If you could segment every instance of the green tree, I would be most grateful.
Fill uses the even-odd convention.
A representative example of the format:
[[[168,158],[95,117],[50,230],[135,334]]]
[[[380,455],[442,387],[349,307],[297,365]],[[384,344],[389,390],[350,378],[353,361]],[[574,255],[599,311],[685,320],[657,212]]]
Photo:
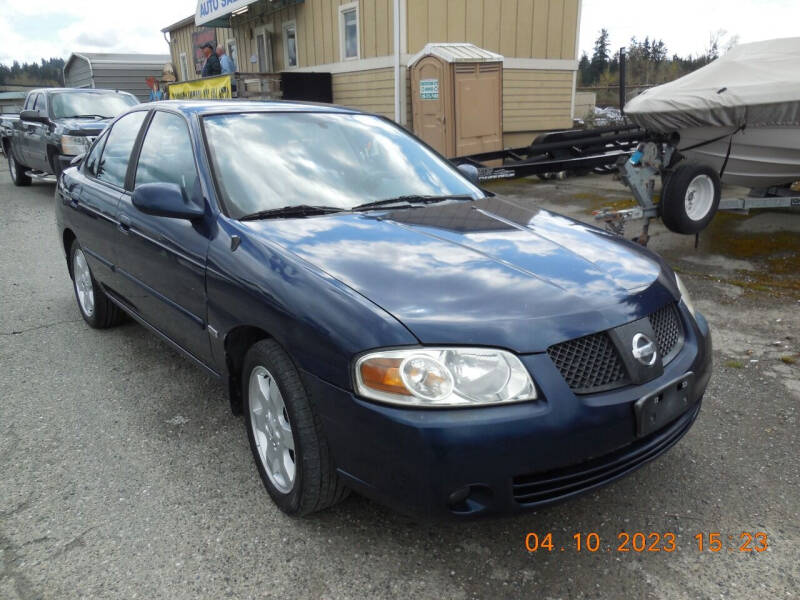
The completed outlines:
[[[591,83],[595,83],[606,70],[609,62],[609,33],[604,27],[595,42],[594,49],[590,64],[590,77]]]
[[[583,53],[579,62],[578,68],[580,76],[580,80],[582,85],[591,85],[591,68],[590,61],[586,52]]]

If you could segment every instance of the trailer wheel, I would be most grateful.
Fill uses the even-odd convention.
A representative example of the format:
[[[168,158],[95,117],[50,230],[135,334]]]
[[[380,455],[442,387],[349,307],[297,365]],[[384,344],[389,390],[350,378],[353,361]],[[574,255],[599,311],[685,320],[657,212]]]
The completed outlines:
[[[684,164],[676,169],[666,180],[662,190],[661,209],[661,217],[666,227],[673,232],[684,234],[696,234],[707,227],[717,210],[720,200],[721,184],[719,176],[713,168],[704,165]]]

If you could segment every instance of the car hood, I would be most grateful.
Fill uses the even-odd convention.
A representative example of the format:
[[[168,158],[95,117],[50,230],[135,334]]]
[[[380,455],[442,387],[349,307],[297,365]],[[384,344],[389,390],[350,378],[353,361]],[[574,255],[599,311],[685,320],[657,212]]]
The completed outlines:
[[[101,119],[103,120],[87,119],[67,118],[57,120],[57,123],[62,127],[65,134],[72,135],[84,135],[88,136],[99,135],[105,129],[112,119]]]
[[[633,243],[555,213],[496,198],[471,201],[383,212],[338,214],[304,219],[270,220],[242,223],[266,241],[276,243],[351,287],[394,316],[424,344],[474,344],[509,348],[521,353],[543,351],[551,344],[617,326],[641,317],[677,297],[673,276],[657,256]]]

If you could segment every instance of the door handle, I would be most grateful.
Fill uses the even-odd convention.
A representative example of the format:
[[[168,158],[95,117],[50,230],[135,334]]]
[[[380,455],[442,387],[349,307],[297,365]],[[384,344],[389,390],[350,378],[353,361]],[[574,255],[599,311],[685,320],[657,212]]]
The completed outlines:
[[[130,231],[131,223],[130,218],[124,214],[120,216],[119,221],[118,229],[123,233],[127,235]]]

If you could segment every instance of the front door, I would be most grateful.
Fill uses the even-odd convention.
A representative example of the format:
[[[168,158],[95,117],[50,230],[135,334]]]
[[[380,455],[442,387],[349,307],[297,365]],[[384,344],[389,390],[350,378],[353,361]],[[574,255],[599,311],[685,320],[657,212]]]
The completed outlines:
[[[206,328],[206,291],[205,287],[206,257],[209,240],[209,232],[205,221],[192,222],[188,220],[149,215],[140,211],[133,205],[131,192],[122,194],[119,204],[120,231],[117,248],[117,267],[124,297],[146,321],[194,356],[207,364],[211,362],[210,342]],[[144,137],[136,169],[133,190],[145,183],[173,183],[180,186],[186,200],[200,204],[204,203],[187,124],[182,116],[172,112],[156,111]]]
[[[273,72],[273,67],[271,41],[270,34],[263,28],[256,32],[256,43],[258,58],[258,68],[260,73],[266,73]]]
[[[48,163],[46,136],[51,126],[43,123],[28,123],[29,127],[27,136],[28,142],[29,163],[28,164],[31,168],[49,172],[51,167]],[[48,116],[47,96],[44,94],[39,94],[35,103],[33,110],[37,111],[42,116]]]
[[[446,103],[449,87],[444,80],[447,75],[446,67],[438,58],[429,56],[421,59],[413,72],[412,81],[412,93],[417,96],[413,102],[414,110],[413,119],[415,126],[415,133],[429,145],[445,156],[449,156],[451,149],[448,143],[448,135]]]
[[[37,124],[33,122],[19,120],[17,124],[19,134],[14,141],[17,157],[19,161],[27,167],[34,168],[34,166],[31,162],[31,141],[32,137],[37,131]],[[38,93],[28,97],[24,109],[33,111],[42,94]]]

